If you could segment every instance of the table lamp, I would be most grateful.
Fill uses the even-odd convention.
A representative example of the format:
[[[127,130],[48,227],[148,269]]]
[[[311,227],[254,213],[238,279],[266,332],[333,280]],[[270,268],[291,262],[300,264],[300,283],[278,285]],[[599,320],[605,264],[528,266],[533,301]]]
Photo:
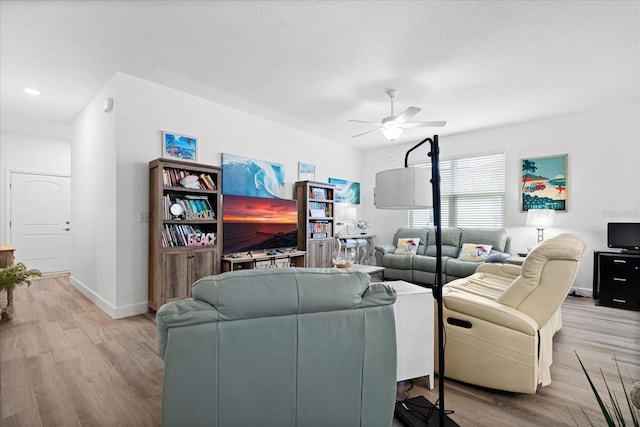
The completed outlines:
[[[544,240],[544,229],[549,227],[553,225],[555,216],[555,210],[551,209],[529,209],[527,214],[526,225],[531,226],[535,226],[538,232],[537,237],[537,242],[539,243]]]

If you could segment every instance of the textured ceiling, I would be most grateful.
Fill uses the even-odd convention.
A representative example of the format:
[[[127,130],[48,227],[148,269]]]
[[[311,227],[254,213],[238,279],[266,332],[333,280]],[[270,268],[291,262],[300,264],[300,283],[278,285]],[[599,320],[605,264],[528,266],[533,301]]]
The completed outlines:
[[[413,121],[448,120],[447,126],[437,131],[443,135],[581,111],[617,103],[639,100],[640,1],[335,1],[179,1],[1,1],[0,6],[0,124],[3,130],[70,138],[70,124],[88,102],[116,71],[121,71],[255,114],[364,150],[387,143],[380,133],[354,139],[350,136],[372,129],[365,125],[346,122],[350,119],[378,121],[390,114],[386,89],[397,88],[396,113],[411,105],[423,108]],[[433,133],[430,129],[411,129],[399,142],[414,140]],[[22,92],[25,86],[36,86],[43,94],[33,99]]]

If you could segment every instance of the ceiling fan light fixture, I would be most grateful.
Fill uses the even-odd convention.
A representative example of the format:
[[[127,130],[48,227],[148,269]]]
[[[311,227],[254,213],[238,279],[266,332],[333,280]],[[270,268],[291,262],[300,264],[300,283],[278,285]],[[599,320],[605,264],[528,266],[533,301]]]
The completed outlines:
[[[32,96],[38,96],[40,95],[40,91],[37,89],[30,87],[26,87],[25,89],[24,87],[24,92]]]
[[[393,141],[398,138],[403,134],[404,130],[403,128],[398,127],[394,124],[393,126],[387,127],[386,128],[382,130],[383,135],[390,141]]]

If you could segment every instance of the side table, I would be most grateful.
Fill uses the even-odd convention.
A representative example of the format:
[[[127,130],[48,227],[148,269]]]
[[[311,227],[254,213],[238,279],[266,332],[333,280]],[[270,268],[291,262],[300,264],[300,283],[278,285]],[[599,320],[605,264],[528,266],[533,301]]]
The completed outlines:
[[[525,259],[525,257],[519,256],[511,256],[505,260],[505,263],[509,264],[518,265],[522,266]]]
[[[391,286],[396,290],[397,298],[394,304],[394,310],[396,326],[397,360],[397,381],[407,380],[424,376],[429,376],[429,388],[434,389],[434,302],[431,289],[426,288],[403,281],[389,281],[384,283]]]
[[[13,265],[14,261],[14,255],[15,249],[12,245],[8,244],[0,244],[0,268],[1,268]],[[0,317],[6,313],[8,319],[12,319],[13,315],[13,289],[9,289],[6,291],[7,295],[7,306],[0,311]]]

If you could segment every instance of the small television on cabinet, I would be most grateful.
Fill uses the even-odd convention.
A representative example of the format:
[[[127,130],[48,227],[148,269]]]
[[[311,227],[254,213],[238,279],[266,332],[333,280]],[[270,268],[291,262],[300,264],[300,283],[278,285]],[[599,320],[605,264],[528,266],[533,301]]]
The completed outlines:
[[[223,255],[253,251],[269,251],[281,249],[288,249],[297,247],[297,201],[288,199],[265,198],[233,195],[223,195]]]
[[[640,250],[640,223],[626,222],[610,222],[607,226],[607,244],[609,248],[635,252]]]

